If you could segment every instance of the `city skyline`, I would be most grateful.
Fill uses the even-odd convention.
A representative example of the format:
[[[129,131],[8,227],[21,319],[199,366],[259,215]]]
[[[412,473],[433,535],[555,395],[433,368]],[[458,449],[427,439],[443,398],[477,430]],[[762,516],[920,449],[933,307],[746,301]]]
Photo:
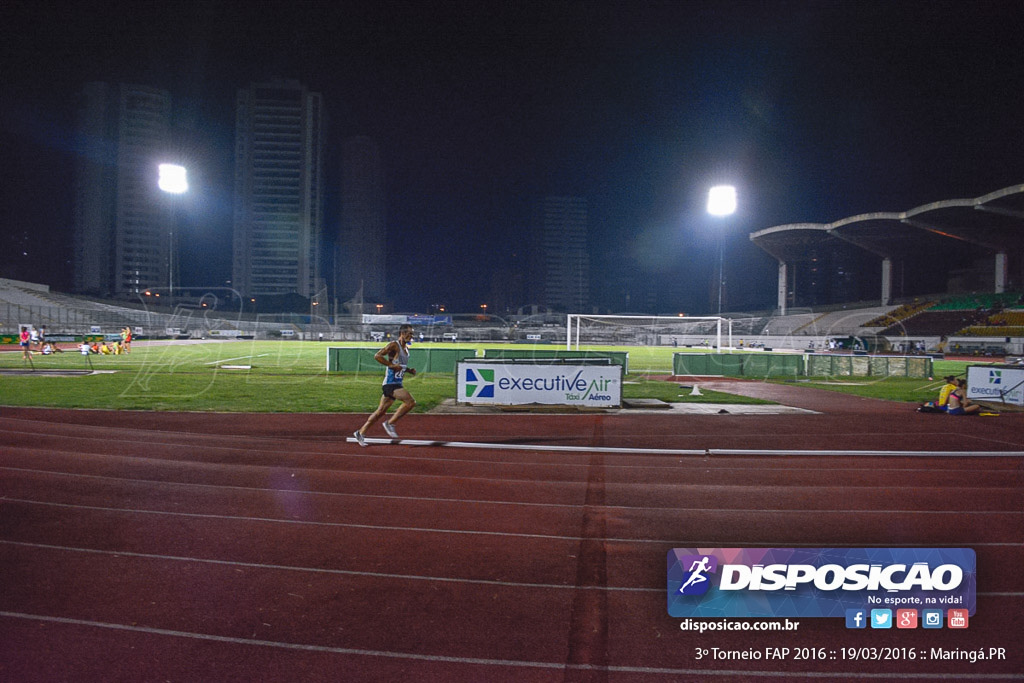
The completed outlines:
[[[312,91],[298,81],[257,82],[238,90],[236,114],[233,209],[232,286],[245,298],[293,295],[311,299],[326,286],[321,264],[324,247],[324,164],[327,118],[321,93]]]
[[[172,103],[168,91],[146,86],[90,82],[83,86],[77,127],[86,147],[75,165],[74,256],[74,289],[77,293],[114,298],[133,297],[152,287],[170,287],[174,279],[174,244],[172,200],[157,187],[153,157],[169,146]]]
[[[1024,11],[1010,2],[955,3],[723,2],[469,3],[269,3],[257,13],[241,3],[182,3],[102,8],[10,2],[3,51],[2,141],[7,155],[0,205],[5,209],[3,273],[58,285],[69,276],[73,165],[82,147],[73,132],[74,96],[88,80],[140,84],[168,90],[176,104],[174,129],[186,132],[179,152],[190,161],[194,208],[181,239],[199,247],[183,255],[182,278],[230,278],[231,211],[235,90],[276,77],[291,78],[322,94],[333,121],[327,156],[326,231],[333,237],[340,228],[340,140],[363,134],[378,143],[383,162],[388,230],[402,238],[387,244],[388,289],[396,309],[425,312],[438,300],[473,311],[496,270],[515,268],[533,203],[549,195],[587,198],[593,271],[638,284],[634,293],[593,278],[597,304],[614,298],[661,312],[706,312],[717,253],[717,227],[703,213],[704,194],[717,181],[738,186],[740,209],[724,226],[729,297],[739,309],[772,307],[776,264],[748,242],[748,233],[774,225],[804,221],[825,222],[861,212],[896,210],[951,197],[968,197],[1022,182],[1024,165],[1013,83],[1021,82],[1014,30]]]

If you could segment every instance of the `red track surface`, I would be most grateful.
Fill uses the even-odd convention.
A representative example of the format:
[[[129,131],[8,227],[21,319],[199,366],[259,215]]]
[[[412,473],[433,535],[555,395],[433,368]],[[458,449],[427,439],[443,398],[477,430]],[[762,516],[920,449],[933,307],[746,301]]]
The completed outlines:
[[[730,383],[729,391],[768,394],[781,402],[822,411],[810,416],[564,415],[410,415],[401,424],[403,437],[484,444],[476,447],[377,445],[364,449],[345,440],[363,416],[128,413],[4,408],[0,415],[0,679],[14,681],[163,681],[346,680],[542,681],[763,680],[785,677],[842,680],[1019,678],[1024,670],[1024,467],[1024,415],[964,419],[913,413],[906,406],[794,387]],[[978,559],[978,610],[966,631],[852,631],[840,619],[802,619],[796,632],[686,632],[666,612],[666,554],[672,547],[943,546],[975,548]],[[698,647],[763,652],[770,647],[864,647],[1006,649],[1005,661],[889,661],[696,659]],[[1004,457],[797,455],[799,451],[1001,451]],[[613,452],[594,448],[699,449],[698,455]],[[511,444],[577,446],[579,451],[500,449]],[[786,451],[775,455],[720,455],[715,449]]]

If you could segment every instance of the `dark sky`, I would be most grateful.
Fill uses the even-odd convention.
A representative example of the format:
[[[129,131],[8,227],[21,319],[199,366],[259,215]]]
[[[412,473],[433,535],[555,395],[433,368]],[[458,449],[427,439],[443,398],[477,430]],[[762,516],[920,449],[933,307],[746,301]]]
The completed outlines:
[[[658,284],[658,311],[707,312],[718,230],[726,228],[732,308],[767,308],[775,304],[775,263],[746,238],[750,232],[786,222],[826,222],[862,212],[902,210],[940,199],[976,196],[1024,181],[1022,40],[1024,4],[1017,2],[732,2],[725,0],[662,2],[427,2],[0,2],[3,18],[0,46],[0,236],[0,274],[68,288],[75,94],[87,80],[124,81],[167,88],[194,132],[185,144],[196,197],[187,229],[202,251],[185,255],[186,279],[216,285],[229,278],[234,97],[237,88],[273,77],[294,78],[325,95],[333,142],[357,133],[372,136],[380,146],[386,170],[391,298],[398,310],[423,310],[438,300],[468,311],[488,298],[491,274],[521,245],[533,201],[549,193],[587,196],[596,272],[623,270]],[[726,221],[712,221],[703,210],[708,186],[721,181],[737,184],[741,211]],[[337,219],[338,171],[332,167],[328,217]]]

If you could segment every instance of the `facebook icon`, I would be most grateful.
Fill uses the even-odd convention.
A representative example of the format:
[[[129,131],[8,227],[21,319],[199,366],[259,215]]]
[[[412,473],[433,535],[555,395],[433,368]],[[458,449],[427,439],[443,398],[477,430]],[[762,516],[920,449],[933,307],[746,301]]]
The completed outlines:
[[[846,628],[861,629],[866,628],[867,623],[866,610],[862,609],[846,609]]]

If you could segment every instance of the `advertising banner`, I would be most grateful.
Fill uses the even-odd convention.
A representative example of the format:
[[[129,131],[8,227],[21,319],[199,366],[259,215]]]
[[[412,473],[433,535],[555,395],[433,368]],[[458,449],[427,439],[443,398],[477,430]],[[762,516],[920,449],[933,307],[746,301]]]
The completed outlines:
[[[668,552],[667,586],[668,612],[672,617],[844,617],[850,612],[884,614],[895,609],[963,610],[965,616],[974,616],[976,607],[976,555],[970,548],[676,548]]]
[[[967,398],[977,401],[996,402],[1024,406],[1024,367],[985,365],[987,366],[968,366],[967,379],[968,387]]]
[[[519,405],[540,404],[607,408],[621,406],[622,378],[622,367],[617,365],[584,365],[459,362],[457,372],[457,403],[503,405]]]

